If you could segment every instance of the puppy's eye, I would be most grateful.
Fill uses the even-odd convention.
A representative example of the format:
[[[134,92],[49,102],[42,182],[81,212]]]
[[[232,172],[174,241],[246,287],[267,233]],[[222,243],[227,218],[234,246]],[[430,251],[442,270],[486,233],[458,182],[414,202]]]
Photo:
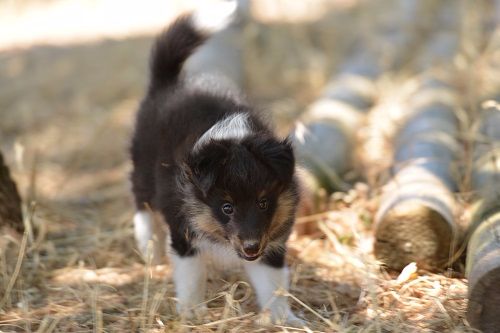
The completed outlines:
[[[258,207],[262,210],[266,210],[268,207],[268,200],[264,198],[264,199],[259,200],[258,205]]]
[[[234,210],[232,205],[229,203],[224,203],[221,208],[224,214],[229,215],[233,214]]]

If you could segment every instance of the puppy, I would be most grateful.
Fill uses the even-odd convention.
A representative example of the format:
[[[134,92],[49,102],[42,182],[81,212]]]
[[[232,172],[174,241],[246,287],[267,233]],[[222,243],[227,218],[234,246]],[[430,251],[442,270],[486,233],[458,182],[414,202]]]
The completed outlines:
[[[276,291],[288,288],[288,271],[285,264],[286,242],[293,226],[298,196],[298,188],[295,176],[295,161],[290,141],[277,139],[260,115],[234,93],[217,84],[217,77],[206,80],[186,80],[181,77],[183,64],[192,52],[213,33],[227,25],[235,12],[235,2],[220,3],[211,13],[200,11],[179,18],[157,38],[151,57],[150,85],[138,112],[131,150],[133,169],[131,177],[137,212],[134,217],[135,234],[140,250],[146,252],[148,240],[153,239],[153,220],[149,208],[161,214],[169,226],[169,250],[174,269],[173,276],[178,302],[178,310],[181,315],[191,318],[196,312],[197,306],[204,301],[207,262],[210,257],[232,264],[242,263],[253,285],[261,308],[269,310],[273,321],[297,325],[302,323],[291,311],[285,296],[277,295]]]

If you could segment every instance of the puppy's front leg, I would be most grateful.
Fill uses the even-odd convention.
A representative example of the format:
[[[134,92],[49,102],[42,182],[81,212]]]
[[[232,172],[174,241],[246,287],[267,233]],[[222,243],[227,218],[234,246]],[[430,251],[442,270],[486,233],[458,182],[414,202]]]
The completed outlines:
[[[201,257],[192,240],[189,229],[187,229],[188,221],[186,217],[179,209],[181,204],[172,194],[166,193],[165,196],[170,196],[170,200],[164,200],[166,206],[161,210],[166,221],[169,225],[169,246],[166,248],[173,266],[173,271],[172,275],[177,299],[177,312],[182,317],[188,319],[196,318],[205,310],[205,306],[201,305],[204,300],[206,288],[206,263]]]
[[[285,323],[293,326],[300,327],[304,325],[304,322],[293,314],[288,303],[287,297],[277,295],[277,290],[282,289],[288,292],[289,280],[288,268],[284,264],[275,268],[264,260],[257,262],[245,262],[245,269],[253,285],[257,295],[258,302],[262,310],[269,310],[271,314],[271,319],[273,323]]]
[[[201,303],[204,301],[206,288],[206,266],[202,258],[197,254],[180,256],[173,250],[171,254],[171,258],[174,266],[173,278],[178,301],[177,308],[179,314],[184,317],[190,319],[202,314],[205,308]]]

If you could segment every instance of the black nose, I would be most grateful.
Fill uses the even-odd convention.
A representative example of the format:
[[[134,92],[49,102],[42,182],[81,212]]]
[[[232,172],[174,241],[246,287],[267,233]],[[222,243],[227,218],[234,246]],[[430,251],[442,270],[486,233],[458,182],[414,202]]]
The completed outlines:
[[[243,249],[244,253],[248,256],[255,256],[259,253],[260,247],[260,245],[258,241],[254,240],[245,240],[247,241],[243,241]]]

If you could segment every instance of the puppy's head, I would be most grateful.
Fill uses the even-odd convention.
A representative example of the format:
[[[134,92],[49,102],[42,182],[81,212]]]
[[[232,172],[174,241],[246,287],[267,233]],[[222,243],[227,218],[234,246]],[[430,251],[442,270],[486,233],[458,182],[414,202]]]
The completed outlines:
[[[289,232],[289,227],[293,219],[297,197],[293,178],[295,163],[292,147],[288,140],[279,141],[271,137],[250,136],[240,141],[232,140],[213,140],[192,152],[188,158],[186,165],[189,181],[194,185],[196,200],[202,203],[203,209],[193,217],[194,227],[197,231],[215,240],[231,243],[238,255],[247,261],[255,260],[262,255],[270,241]]]

